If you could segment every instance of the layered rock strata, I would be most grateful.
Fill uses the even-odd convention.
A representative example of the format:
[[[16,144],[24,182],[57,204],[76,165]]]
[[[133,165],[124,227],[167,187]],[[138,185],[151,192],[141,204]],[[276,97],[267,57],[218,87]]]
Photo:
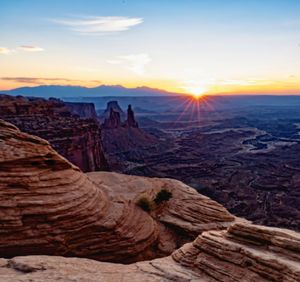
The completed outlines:
[[[11,259],[0,259],[0,280],[4,282],[19,281],[109,281],[173,281],[228,282],[241,281],[245,282],[260,281],[275,281],[280,282],[284,281],[295,282],[300,281],[300,234],[287,230],[239,223],[233,225],[226,231],[210,231],[202,233],[194,242],[185,245],[168,257],[126,265],[99,262],[87,259],[39,256],[18,257]]]
[[[190,268],[197,272],[209,277],[209,281],[222,281],[226,282],[237,281],[300,281],[300,234],[296,232],[285,229],[267,227],[263,226],[242,223],[238,223],[229,227],[227,231],[210,231],[202,233],[194,242],[187,244],[172,254],[172,258],[183,266]]]
[[[55,152],[47,141],[40,138],[22,132],[12,125],[0,120],[0,217],[1,221],[0,238],[0,254],[4,257],[11,257],[19,255],[55,255],[85,257],[103,261],[130,262],[158,257],[169,254],[184,243],[191,240],[203,231],[212,229],[219,230],[226,228],[236,219],[220,205],[206,197],[199,194],[193,189],[176,180],[128,176],[115,173],[99,172],[84,174],[76,167]],[[162,188],[166,188],[172,192],[173,196],[169,202],[156,208],[149,214],[135,204],[141,195],[153,198]]]
[[[16,97],[5,95],[0,95],[0,118],[1,118],[14,124],[24,131],[38,136],[48,140],[55,150],[74,164],[84,171],[89,171],[108,170],[108,165],[103,152],[101,141],[101,131],[100,126],[94,116],[94,107],[89,104],[85,105],[82,103],[76,106],[71,102],[73,111],[72,113],[70,106],[66,106],[64,102],[60,100],[51,98],[47,100],[40,98],[29,98],[20,96]],[[85,115],[84,119],[74,114]],[[86,118],[89,115],[94,118]],[[85,107],[81,110],[79,109]]]

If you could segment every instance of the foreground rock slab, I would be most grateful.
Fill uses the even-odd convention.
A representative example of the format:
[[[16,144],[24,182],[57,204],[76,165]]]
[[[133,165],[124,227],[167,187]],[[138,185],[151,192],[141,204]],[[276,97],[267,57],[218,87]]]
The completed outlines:
[[[0,280],[4,282],[13,281],[113,281],[198,281],[209,282],[222,281],[226,282],[241,281],[249,282],[254,281],[286,281],[295,282],[300,281],[300,234],[292,231],[242,223],[233,224],[227,231],[208,231],[203,233],[193,242],[185,245],[168,257],[126,265],[121,264],[105,263],[87,259],[41,256],[18,257],[11,259],[0,259]]]

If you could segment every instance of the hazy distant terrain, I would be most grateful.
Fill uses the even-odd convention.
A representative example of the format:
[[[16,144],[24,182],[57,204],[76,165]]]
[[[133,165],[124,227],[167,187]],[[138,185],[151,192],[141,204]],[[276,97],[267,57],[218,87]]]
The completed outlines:
[[[221,203],[233,213],[251,220],[257,223],[300,230],[300,96],[207,96],[197,100],[188,96],[116,96],[98,97],[78,96],[63,97],[64,101],[94,103],[99,121],[103,123],[103,113],[108,101],[117,101],[125,112],[130,103],[135,111],[135,116],[142,131],[135,129],[140,134],[133,134],[133,130],[122,128],[109,132],[102,131],[105,141],[109,140],[107,159],[113,170],[129,174],[160,177],[176,178],[195,188],[200,192]],[[43,90],[43,88],[28,88],[28,96],[34,96],[30,89]],[[57,92],[56,97],[60,97],[62,92]],[[65,91],[71,90],[66,86]]]
[[[300,230],[300,152],[300,112],[299,107],[300,97],[261,96],[259,97],[225,97],[209,98],[204,102],[199,101],[198,107],[192,104],[188,107],[184,106],[187,98],[179,98],[162,97],[161,102],[156,108],[147,106],[146,100],[156,104],[156,98],[137,98],[133,106],[137,104],[139,108],[151,109],[155,112],[144,111],[137,114],[138,122],[143,129],[160,140],[158,145],[149,144],[147,148],[142,149],[132,148],[124,151],[116,149],[114,157],[122,164],[118,170],[128,174],[162,177],[176,178],[194,187],[200,192],[220,202],[236,215],[245,217],[257,223],[290,228]],[[115,98],[121,103],[130,98]],[[101,99],[97,99],[98,106]]]
[[[38,97],[48,98],[51,97],[61,98],[74,97],[90,97],[94,98],[98,97],[117,96],[149,96],[178,95],[181,93],[173,93],[168,91],[146,87],[127,88],[119,85],[115,85],[111,86],[107,85],[103,85],[91,88],[80,86],[73,86],[51,85],[40,85],[42,86],[27,87],[23,87],[14,89],[7,91],[2,92],[13,95],[18,95]]]

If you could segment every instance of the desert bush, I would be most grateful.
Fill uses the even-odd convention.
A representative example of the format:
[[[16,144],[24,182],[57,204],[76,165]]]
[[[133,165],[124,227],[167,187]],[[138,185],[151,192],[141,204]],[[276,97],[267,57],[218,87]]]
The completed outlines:
[[[146,196],[141,196],[138,200],[136,204],[144,210],[144,211],[149,212],[153,209],[153,203],[151,199],[150,199]]]
[[[172,193],[168,190],[164,188],[160,190],[157,194],[154,200],[154,201],[157,205],[163,202],[165,202],[169,200],[171,197],[172,199]]]

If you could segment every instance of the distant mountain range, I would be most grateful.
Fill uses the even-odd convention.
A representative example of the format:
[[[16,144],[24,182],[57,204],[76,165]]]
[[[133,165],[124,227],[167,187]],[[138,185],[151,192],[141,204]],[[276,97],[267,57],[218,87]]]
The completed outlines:
[[[183,93],[178,93],[170,92],[163,90],[146,87],[128,88],[121,86],[117,85],[113,86],[102,85],[97,87],[91,88],[76,86],[49,85],[48,85],[41,85],[43,86],[27,87],[23,87],[1,92],[6,94],[27,96],[38,97],[43,97],[47,98],[52,97],[62,98],[73,97],[97,97],[122,96],[126,97],[131,96],[135,97],[142,96],[153,96],[180,95]]]

